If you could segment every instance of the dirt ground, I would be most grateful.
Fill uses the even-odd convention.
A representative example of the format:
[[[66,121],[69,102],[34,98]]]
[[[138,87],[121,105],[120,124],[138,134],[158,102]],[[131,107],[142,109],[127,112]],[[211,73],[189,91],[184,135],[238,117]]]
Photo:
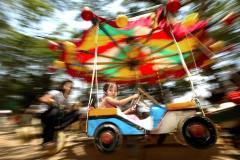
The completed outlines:
[[[124,144],[119,150],[111,154],[105,154],[98,152],[94,145],[92,140],[86,137],[84,133],[79,133],[79,131],[69,131],[65,132],[67,136],[67,142],[63,150],[59,153],[52,156],[47,156],[46,151],[42,150],[41,145],[41,139],[35,139],[29,142],[25,143],[18,139],[17,138],[15,132],[9,130],[6,132],[0,130],[0,160],[58,160],[62,159],[67,160],[99,160],[101,159],[108,160],[112,159],[117,160],[161,160],[159,159],[166,160],[209,160],[240,160],[240,149],[235,148],[233,147],[229,138],[223,136],[219,137],[217,144],[213,147],[205,150],[201,150],[193,149],[187,146],[183,146],[179,144],[175,141],[171,135],[167,137],[167,138],[163,144],[159,146],[144,146],[143,143],[138,140],[132,142],[128,144]]]

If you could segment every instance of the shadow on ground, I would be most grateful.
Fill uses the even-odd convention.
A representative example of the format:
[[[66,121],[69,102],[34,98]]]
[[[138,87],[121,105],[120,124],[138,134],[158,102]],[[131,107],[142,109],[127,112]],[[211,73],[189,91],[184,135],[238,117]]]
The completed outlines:
[[[68,160],[100,160],[98,159],[108,160],[112,159],[117,160],[150,160],[169,159],[173,160],[177,159],[192,160],[224,160],[222,159],[236,160],[240,159],[240,151],[227,142],[220,138],[219,142],[213,147],[205,150],[201,150],[193,149],[189,147],[180,145],[174,141],[173,137],[169,136],[163,144],[159,146],[155,145],[149,146],[144,146],[143,143],[137,140],[127,144],[123,144],[121,148],[115,152],[110,154],[104,154],[99,152],[95,147],[92,139],[87,138],[84,134],[80,134],[76,132],[67,132],[67,142],[65,148],[59,153],[55,155],[51,156],[47,155],[46,152],[41,149],[41,140],[39,139],[26,143],[22,143],[20,140],[16,139],[15,134],[6,134],[0,135],[0,160],[18,160],[22,159],[27,160],[47,160],[45,159],[54,160],[61,159]]]

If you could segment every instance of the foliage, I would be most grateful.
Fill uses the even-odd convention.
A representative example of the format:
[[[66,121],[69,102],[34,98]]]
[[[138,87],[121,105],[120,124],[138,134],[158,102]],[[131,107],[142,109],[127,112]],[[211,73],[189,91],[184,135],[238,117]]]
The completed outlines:
[[[50,81],[50,74],[46,75],[47,71],[47,67],[56,56],[56,54],[51,53],[47,48],[47,41],[43,39],[35,38],[20,34],[16,32],[8,30],[7,33],[9,34],[4,38],[0,38],[1,41],[3,42],[0,47],[1,48],[0,55],[2,55],[0,61],[0,65],[1,70],[0,75],[1,79],[0,83],[1,83],[0,101],[1,107],[8,105],[8,103],[14,103],[14,107],[21,106],[28,106],[35,98],[35,96],[42,92],[49,87]]]

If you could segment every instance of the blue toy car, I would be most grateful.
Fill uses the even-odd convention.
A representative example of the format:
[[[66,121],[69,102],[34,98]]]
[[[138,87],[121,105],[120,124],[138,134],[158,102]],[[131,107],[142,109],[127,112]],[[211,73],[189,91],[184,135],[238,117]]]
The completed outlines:
[[[186,144],[198,149],[202,149],[210,147],[216,143],[217,137],[217,132],[215,127],[211,120],[204,116],[200,114],[199,109],[194,102],[176,103],[168,104],[164,105],[159,103],[152,97],[145,92],[139,88],[141,95],[139,99],[134,102],[132,106],[140,108],[147,107],[149,110],[148,116],[143,119],[137,120],[132,119],[127,115],[124,114],[120,109],[116,108],[98,108],[90,110],[88,114],[87,127],[87,135],[94,138],[95,144],[99,151],[107,153],[115,151],[121,144],[124,136],[154,136],[158,138],[158,142],[162,140],[162,137],[167,134],[173,133],[178,141],[179,142]]]

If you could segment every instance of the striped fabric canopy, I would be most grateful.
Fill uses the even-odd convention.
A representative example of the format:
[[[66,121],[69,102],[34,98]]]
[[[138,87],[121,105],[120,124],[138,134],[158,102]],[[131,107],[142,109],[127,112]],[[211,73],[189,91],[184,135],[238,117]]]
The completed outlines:
[[[113,81],[119,83],[138,83],[140,82],[155,83],[166,80],[168,78],[181,78],[187,74],[182,66],[182,65],[176,43],[174,43],[174,39],[176,39],[182,53],[185,61],[189,69],[197,67],[204,67],[211,63],[210,58],[207,54],[203,52],[202,45],[206,39],[206,34],[205,30],[208,24],[208,21],[199,21],[192,25],[186,27],[180,22],[170,22],[166,16],[162,16],[162,10],[158,8],[155,12],[143,15],[138,18],[134,18],[134,20],[130,20],[127,26],[119,29],[113,21],[101,21],[82,33],[81,37],[72,41],[74,45],[75,49],[71,52],[66,49],[64,49],[60,59],[66,64],[67,73],[75,77],[82,77],[89,81],[92,79],[92,72],[95,67],[99,81]],[[94,66],[94,61],[95,57],[97,62]]]

